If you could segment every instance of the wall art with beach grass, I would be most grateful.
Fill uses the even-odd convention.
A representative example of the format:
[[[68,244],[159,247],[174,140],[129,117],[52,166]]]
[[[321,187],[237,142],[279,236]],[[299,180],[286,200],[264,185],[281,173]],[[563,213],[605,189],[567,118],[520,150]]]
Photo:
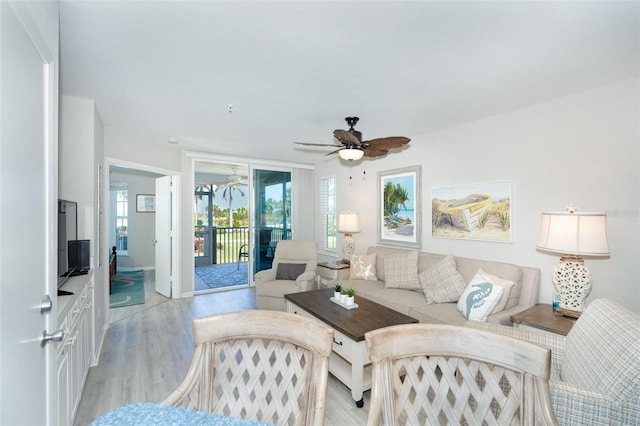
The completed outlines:
[[[414,166],[400,169],[378,172],[378,244],[398,246],[409,248],[421,248],[421,166]]]
[[[490,182],[432,188],[432,237],[503,242],[511,242],[511,181],[506,181]]]

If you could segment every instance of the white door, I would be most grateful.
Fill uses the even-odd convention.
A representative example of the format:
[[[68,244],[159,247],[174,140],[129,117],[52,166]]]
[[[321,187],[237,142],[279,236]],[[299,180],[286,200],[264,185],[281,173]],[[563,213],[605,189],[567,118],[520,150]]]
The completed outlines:
[[[167,297],[171,297],[171,290],[173,279],[173,249],[173,223],[172,219],[173,215],[172,189],[171,191],[172,179],[171,175],[156,179],[156,190],[155,197],[156,201],[155,224],[155,273],[156,291],[161,294]]]
[[[55,394],[51,390],[55,384],[55,361],[54,346],[50,344],[41,346],[40,338],[44,330],[56,331],[55,306],[50,312],[40,313],[39,305],[46,293],[55,301],[56,247],[57,222],[56,218],[57,126],[57,36],[52,52],[46,44],[46,35],[39,30],[37,22],[44,17],[56,19],[45,24],[57,29],[57,3],[54,11],[41,3],[0,1],[0,301],[0,425],[44,425],[53,423],[56,413]]]

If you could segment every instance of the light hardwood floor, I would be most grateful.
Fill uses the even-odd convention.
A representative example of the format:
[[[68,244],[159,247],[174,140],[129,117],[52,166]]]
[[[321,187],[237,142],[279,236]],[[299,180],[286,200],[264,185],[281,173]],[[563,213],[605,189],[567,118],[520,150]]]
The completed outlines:
[[[111,324],[104,342],[98,366],[90,368],[75,420],[73,425],[86,425],[107,412],[120,406],[137,402],[159,402],[165,399],[181,382],[187,370],[193,351],[191,324],[193,318],[219,313],[250,309],[255,309],[255,290],[248,288],[211,293],[184,299],[167,299],[155,292],[154,271],[145,271],[145,304],[119,308],[110,310]],[[363,409],[356,407],[348,388],[330,375],[327,397],[328,401],[325,419],[326,426],[365,425],[368,413],[370,392],[365,392]]]

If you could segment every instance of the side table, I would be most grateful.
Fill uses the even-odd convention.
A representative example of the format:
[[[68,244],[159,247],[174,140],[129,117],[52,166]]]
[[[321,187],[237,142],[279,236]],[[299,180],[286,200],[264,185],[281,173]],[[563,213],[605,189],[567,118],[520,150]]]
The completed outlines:
[[[552,306],[549,304],[536,304],[536,305],[520,313],[511,316],[514,327],[516,327],[566,336],[576,322],[576,318],[567,317],[554,313]]]
[[[329,281],[334,280],[341,280],[348,279],[349,273],[350,265],[339,261],[330,261],[328,262],[319,262],[317,270],[318,274],[318,288],[322,289],[323,288],[327,287]]]

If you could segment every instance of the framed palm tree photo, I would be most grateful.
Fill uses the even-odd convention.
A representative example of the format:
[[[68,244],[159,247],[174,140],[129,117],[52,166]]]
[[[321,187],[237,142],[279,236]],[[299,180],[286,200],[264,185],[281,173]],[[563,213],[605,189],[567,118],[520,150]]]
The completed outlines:
[[[421,249],[421,166],[414,166],[400,169],[378,172],[378,244]]]

